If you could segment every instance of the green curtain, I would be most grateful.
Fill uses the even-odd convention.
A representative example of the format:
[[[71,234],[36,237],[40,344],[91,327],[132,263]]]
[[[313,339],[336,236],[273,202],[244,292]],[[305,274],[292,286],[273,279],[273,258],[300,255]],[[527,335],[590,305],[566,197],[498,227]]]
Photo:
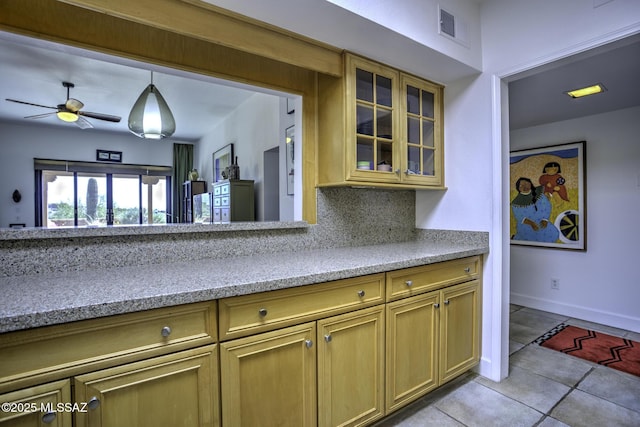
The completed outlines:
[[[174,173],[172,181],[173,207],[173,222],[181,222],[183,217],[183,204],[182,202],[184,198],[183,189],[183,184],[188,178],[188,174],[193,168],[193,152],[194,146],[191,144],[182,144],[174,143],[173,148],[173,169]]]

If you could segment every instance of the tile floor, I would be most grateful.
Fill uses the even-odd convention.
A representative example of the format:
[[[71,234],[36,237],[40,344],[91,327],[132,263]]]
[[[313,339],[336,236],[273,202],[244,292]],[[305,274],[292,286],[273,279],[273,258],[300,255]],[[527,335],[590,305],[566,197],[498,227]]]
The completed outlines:
[[[640,377],[627,374],[545,348],[531,342],[560,323],[566,323],[640,341],[640,334],[591,323],[537,310],[512,305],[510,321],[510,375],[499,384],[473,373],[468,373],[422,398],[392,416],[381,421],[375,427],[475,426],[482,427],[493,427],[538,426],[605,427],[640,426]]]

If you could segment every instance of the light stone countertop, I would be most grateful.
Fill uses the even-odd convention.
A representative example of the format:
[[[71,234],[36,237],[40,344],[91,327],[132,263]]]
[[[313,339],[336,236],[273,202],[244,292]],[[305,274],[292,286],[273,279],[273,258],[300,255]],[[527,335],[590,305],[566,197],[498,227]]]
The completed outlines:
[[[208,260],[72,272],[44,275],[18,276],[0,278],[0,333],[163,307],[317,283],[382,272],[488,253],[488,245],[476,242],[434,242],[417,240],[403,243],[276,253]]]

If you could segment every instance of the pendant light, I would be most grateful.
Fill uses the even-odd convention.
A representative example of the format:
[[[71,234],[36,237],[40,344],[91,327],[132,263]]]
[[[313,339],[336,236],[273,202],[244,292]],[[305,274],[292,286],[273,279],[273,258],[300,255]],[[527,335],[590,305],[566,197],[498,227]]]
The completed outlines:
[[[166,102],[158,90],[153,83],[153,72],[151,72],[151,82],[138,98],[133,107],[129,115],[128,124],[130,131],[141,138],[152,139],[160,139],[171,136],[175,130],[175,120]]]

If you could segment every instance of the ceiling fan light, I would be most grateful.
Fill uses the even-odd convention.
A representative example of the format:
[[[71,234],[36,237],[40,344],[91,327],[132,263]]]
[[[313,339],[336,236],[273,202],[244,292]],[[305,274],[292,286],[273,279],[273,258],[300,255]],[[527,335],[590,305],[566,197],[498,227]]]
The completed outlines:
[[[151,82],[141,94],[135,103],[130,113],[128,121],[128,126],[131,132],[142,138],[149,139],[161,139],[171,136],[175,131],[175,121],[172,113],[168,105],[156,87]]]
[[[76,122],[78,119],[78,115],[75,113],[67,111],[58,111],[56,114],[59,119],[66,122]]]

